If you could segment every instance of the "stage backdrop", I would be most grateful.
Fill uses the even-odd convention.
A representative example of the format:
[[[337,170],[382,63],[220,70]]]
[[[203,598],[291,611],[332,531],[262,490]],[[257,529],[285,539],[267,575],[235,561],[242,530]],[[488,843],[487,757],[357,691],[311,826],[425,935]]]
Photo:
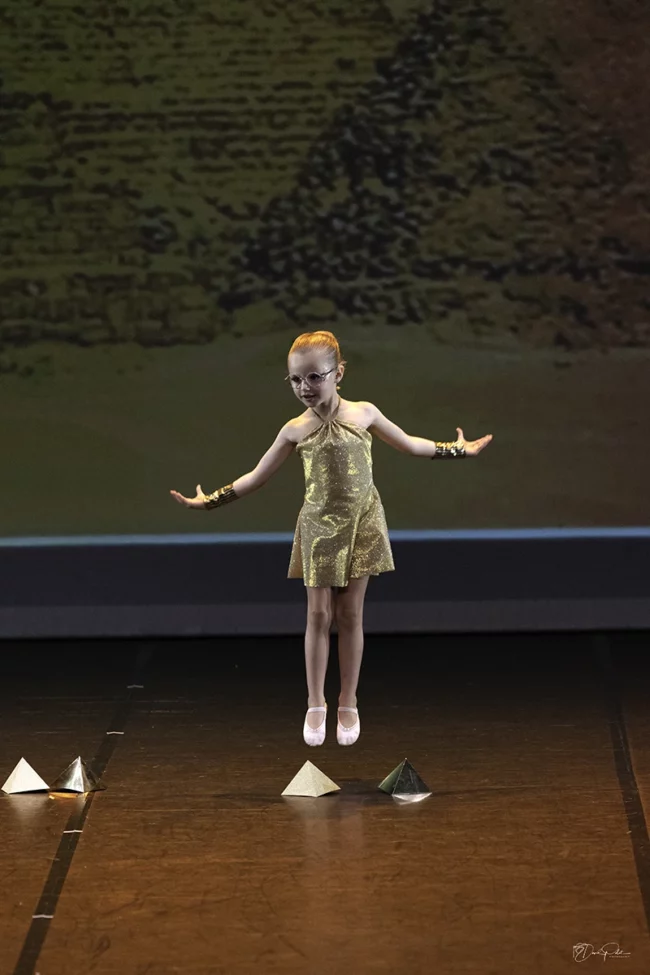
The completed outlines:
[[[186,511],[169,498],[170,487],[192,495],[197,481],[211,491],[253,468],[286,420],[303,410],[285,383],[286,353],[296,334],[321,327],[335,331],[348,364],[341,395],[374,402],[408,433],[447,441],[461,425],[470,439],[491,431],[495,441],[475,463],[433,465],[374,441],[375,475],[391,529],[647,525],[650,469],[645,430],[650,412],[650,270],[648,77],[650,13],[640,0],[453,0],[446,2],[259,0],[134,0],[127,4],[94,0],[6,0],[1,20],[0,157],[0,451],[0,535],[16,536],[293,530],[303,491],[302,470],[295,454],[261,492],[217,512]]]

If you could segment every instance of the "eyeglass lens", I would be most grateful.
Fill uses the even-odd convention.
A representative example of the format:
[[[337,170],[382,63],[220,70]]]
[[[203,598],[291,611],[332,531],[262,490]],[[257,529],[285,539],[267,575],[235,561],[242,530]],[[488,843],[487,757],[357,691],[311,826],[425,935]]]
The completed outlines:
[[[311,373],[304,377],[300,377],[292,374],[289,378],[292,385],[299,386],[305,380],[309,386],[315,386],[320,384],[324,378],[322,374],[315,373]]]

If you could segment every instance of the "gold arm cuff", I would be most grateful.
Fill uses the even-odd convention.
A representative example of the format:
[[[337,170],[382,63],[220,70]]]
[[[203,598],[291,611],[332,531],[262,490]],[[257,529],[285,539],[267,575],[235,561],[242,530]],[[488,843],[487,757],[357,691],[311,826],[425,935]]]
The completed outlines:
[[[232,484],[220,488],[211,494],[204,496],[204,507],[208,509],[214,508],[229,503],[239,498],[234,491]]]
[[[435,442],[436,453],[432,456],[431,460],[454,459],[462,459],[466,458],[465,448],[457,442]]]

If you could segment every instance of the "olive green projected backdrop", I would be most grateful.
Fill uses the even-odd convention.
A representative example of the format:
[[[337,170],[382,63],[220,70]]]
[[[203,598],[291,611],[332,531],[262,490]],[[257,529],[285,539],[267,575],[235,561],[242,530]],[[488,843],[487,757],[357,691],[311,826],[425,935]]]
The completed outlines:
[[[635,525],[647,523],[650,471],[645,428],[650,409],[650,135],[646,103],[650,12],[637,0],[456,0],[448,1],[173,0],[120,2],[8,0],[2,11],[0,113],[0,536],[293,530],[303,491],[302,467],[295,454],[261,491],[217,512],[189,511],[172,502],[170,487],[192,495],[197,481],[209,492],[255,467],[285,421],[304,410],[284,381],[287,349],[299,333],[323,327],[336,333],[348,364],[340,393],[349,400],[370,400],[409,434],[449,441],[460,425],[471,440],[491,431],[495,440],[476,461],[442,464],[401,454],[374,440],[375,477],[391,529]]]

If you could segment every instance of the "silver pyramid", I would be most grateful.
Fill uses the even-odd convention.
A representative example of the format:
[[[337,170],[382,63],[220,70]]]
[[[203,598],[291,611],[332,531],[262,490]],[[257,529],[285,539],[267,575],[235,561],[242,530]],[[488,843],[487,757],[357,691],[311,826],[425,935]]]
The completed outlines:
[[[409,761],[405,758],[379,785],[379,789],[393,796],[397,801],[414,803],[421,801],[431,795],[429,787],[425,784]]]
[[[89,767],[79,756],[58,776],[51,787],[50,792],[69,792],[83,794],[105,788]]]

